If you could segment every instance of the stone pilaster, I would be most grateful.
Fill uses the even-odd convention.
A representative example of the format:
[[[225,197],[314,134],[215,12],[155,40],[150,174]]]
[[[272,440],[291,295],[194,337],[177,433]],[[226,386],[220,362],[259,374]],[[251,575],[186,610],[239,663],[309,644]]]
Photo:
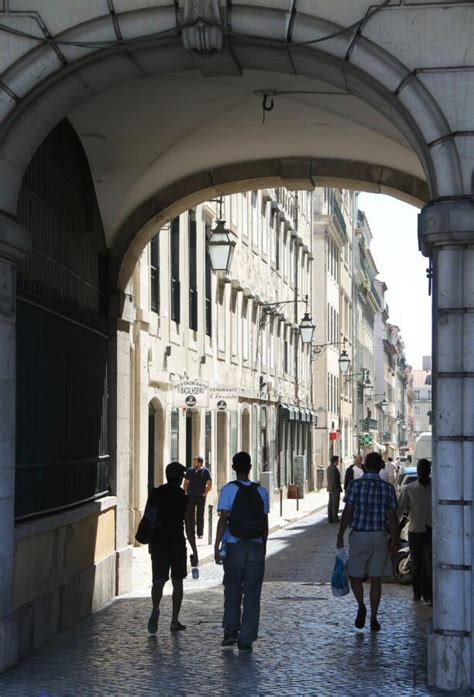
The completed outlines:
[[[16,662],[16,624],[11,616],[12,608],[12,590],[14,555],[14,507],[15,485],[15,428],[16,360],[16,262],[27,255],[31,248],[31,240],[28,232],[11,217],[0,212],[0,672]]]
[[[458,692],[474,687],[473,614],[473,521],[472,516],[474,445],[474,200],[466,197],[429,203],[419,215],[419,240],[422,253],[431,255],[433,270],[433,424],[434,604],[433,625],[429,640],[429,682],[437,687]]]

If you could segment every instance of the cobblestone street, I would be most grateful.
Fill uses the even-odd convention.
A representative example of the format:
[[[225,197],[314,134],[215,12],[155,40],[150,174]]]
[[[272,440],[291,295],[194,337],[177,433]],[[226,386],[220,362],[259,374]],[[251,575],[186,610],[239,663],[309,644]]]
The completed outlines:
[[[202,567],[199,581],[187,580],[182,616],[188,630],[177,635],[169,633],[170,595],[164,597],[158,636],[148,636],[146,626],[150,605],[147,589],[123,597],[54,640],[45,648],[0,678],[0,696],[55,697],[114,695],[318,695],[431,695],[426,686],[425,633],[432,611],[411,601],[411,588],[385,583],[380,618],[382,629],[378,634],[354,629],[355,606],[352,596],[334,600],[328,583],[333,562],[336,526],[327,525],[324,513],[317,513],[279,531],[271,538],[263,596],[260,639],[253,654],[239,656],[237,651],[222,651],[220,647],[223,594],[221,584],[222,569],[212,564]]]

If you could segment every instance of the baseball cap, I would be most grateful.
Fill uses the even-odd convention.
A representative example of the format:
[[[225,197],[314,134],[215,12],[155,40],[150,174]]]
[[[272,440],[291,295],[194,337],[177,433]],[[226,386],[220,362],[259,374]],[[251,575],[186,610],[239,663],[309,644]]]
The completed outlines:
[[[186,469],[180,462],[174,461],[167,465],[166,470],[166,476],[172,479],[177,479],[182,476],[186,473]]]

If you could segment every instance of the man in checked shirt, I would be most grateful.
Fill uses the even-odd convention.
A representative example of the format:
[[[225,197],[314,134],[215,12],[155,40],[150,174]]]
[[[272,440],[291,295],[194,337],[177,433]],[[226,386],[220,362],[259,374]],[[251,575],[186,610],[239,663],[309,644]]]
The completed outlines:
[[[367,455],[365,462],[365,475],[352,481],[344,498],[345,506],[341,519],[337,541],[337,548],[344,547],[344,533],[347,527],[351,525],[347,571],[353,592],[358,604],[358,610],[354,626],[361,630],[365,625],[366,613],[364,598],[363,580],[368,576],[370,583],[370,600],[371,614],[370,627],[372,631],[380,631],[380,626],[377,616],[381,595],[381,576],[391,574],[390,554],[395,554],[399,547],[399,532],[396,494],[393,486],[380,478],[379,473],[384,466],[383,458],[377,453],[373,452]],[[390,532],[391,540],[389,545],[387,528]]]

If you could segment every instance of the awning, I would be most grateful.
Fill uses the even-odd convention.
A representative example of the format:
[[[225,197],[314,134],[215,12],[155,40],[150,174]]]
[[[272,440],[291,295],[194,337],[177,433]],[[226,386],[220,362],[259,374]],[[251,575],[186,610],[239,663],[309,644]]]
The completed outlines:
[[[285,404],[281,403],[283,404],[280,404],[280,409],[286,412],[289,419],[290,420],[295,420],[297,417],[296,411],[296,407],[293,407],[289,405]]]
[[[307,422],[311,422],[311,411],[309,409],[305,409],[306,419]]]

